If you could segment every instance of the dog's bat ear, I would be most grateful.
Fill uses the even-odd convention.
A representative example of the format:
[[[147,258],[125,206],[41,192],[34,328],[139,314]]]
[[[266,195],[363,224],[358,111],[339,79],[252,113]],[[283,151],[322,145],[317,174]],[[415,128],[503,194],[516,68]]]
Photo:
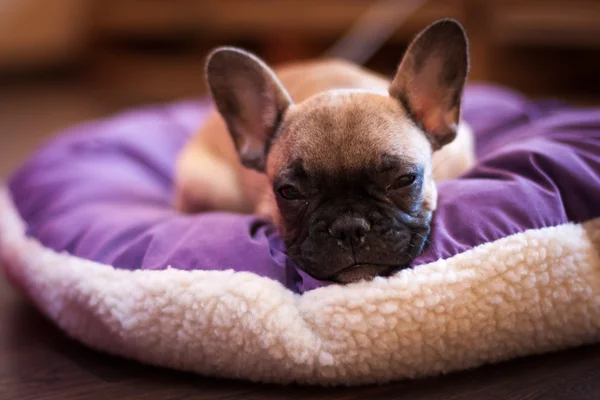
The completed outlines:
[[[460,115],[461,99],[469,67],[468,42],[465,32],[459,22],[451,19],[444,19],[434,23],[419,33],[408,48],[398,68],[396,75],[389,88],[389,94],[401,101],[413,119],[422,126],[428,135],[434,149],[438,149],[450,142],[456,137]]]
[[[260,171],[264,171],[268,149],[277,131],[285,112],[292,104],[292,100],[274,73],[264,62],[254,55],[239,49],[228,47],[222,47],[214,50],[208,57],[206,65],[206,78],[213,99],[219,112],[224,119],[238,151],[242,165]]]

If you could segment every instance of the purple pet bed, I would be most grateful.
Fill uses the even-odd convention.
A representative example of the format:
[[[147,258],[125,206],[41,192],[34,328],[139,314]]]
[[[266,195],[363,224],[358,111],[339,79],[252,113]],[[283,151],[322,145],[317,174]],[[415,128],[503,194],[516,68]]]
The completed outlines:
[[[174,158],[207,115],[209,102],[189,102],[144,108],[75,127],[40,150],[12,176],[0,201],[0,254],[8,278],[67,333],[93,347],[146,362],[207,374],[265,381],[356,384],[427,375],[471,367],[508,358],[596,341],[600,336],[600,110],[576,109],[557,102],[534,102],[503,88],[471,85],[466,91],[462,115],[475,131],[478,164],[462,178],[441,182],[430,242],[412,267],[389,277],[343,286],[317,280],[297,269],[289,259],[274,227],[255,217],[213,212],[190,216],[172,210]]]

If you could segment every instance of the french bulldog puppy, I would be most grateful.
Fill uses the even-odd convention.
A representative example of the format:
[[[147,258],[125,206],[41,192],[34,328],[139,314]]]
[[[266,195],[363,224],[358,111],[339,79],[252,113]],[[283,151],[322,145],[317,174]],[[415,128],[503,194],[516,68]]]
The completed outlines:
[[[181,153],[177,163],[175,207],[184,212],[218,210],[257,214],[270,219],[278,228],[287,247],[289,257],[302,269],[317,279],[348,283],[390,273],[408,266],[425,246],[437,200],[436,181],[454,177],[468,169],[474,162],[473,140],[469,127],[460,121],[461,98],[468,71],[468,44],[464,30],[456,20],[444,19],[429,26],[414,39],[407,50],[392,81],[352,63],[341,60],[317,60],[285,65],[273,70],[257,57],[245,51],[229,47],[218,48],[209,55],[206,67],[206,77],[216,110]]]

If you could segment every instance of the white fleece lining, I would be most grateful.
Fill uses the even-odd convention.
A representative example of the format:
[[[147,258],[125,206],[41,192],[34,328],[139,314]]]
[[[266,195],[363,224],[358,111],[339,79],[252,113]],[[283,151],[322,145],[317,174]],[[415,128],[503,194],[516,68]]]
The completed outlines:
[[[331,286],[296,295],[277,282],[251,273],[227,271],[121,270],[45,248],[35,240],[25,236],[24,226],[6,190],[0,190],[0,258],[9,281],[23,290],[38,308],[69,335],[96,349],[153,364],[214,376],[241,378],[264,382],[356,385],[444,373],[534,353],[541,353],[600,340],[600,219],[523,232],[481,246],[447,259],[399,272],[396,276],[343,286]]]

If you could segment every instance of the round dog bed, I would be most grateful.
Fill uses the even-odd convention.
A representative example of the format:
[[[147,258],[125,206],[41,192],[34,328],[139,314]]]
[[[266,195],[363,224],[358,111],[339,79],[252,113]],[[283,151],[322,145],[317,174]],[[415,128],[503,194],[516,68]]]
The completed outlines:
[[[478,165],[460,178],[439,183],[440,198],[429,243],[412,267],[385,278],[342,286],[313,279],[290,263],[275,228],[256,217],[221,213],[182,215],[171,209],[174,158],[211,108],[208,101],[194,101],[151,107],[80,125],[43,147],[14,174],[0,196],[0,254],[6,276],[66,333],[96,349],[154,364],[210,375],[283,383],[360,384],[442,373],[529,354],[544,352],[600,340],[600,110],[576,109],[556,102],[534,102],[503,88],[473,85],[466,90],[463,115],[476,132]]]

